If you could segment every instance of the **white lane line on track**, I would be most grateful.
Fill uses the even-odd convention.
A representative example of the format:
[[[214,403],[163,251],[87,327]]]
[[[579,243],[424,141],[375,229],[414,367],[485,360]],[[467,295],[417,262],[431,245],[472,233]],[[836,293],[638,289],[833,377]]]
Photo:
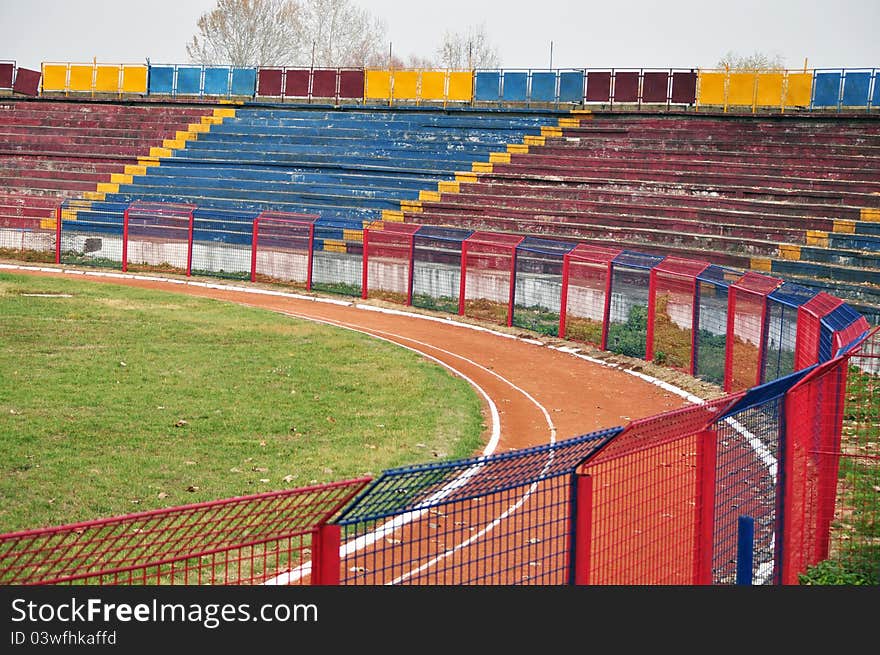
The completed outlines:
[[[450,365],[419,349],[400,343],[397,339],[413,343],[424,348],[434,350],[463,361],[495,377],[523,395],[541,411],[548,425],[550,433],[550,443],[555,443],[557,432],[549,412],[530,394],[499,374],[463,356],[433,345],[406,336],[331,319],[317,318],[283,310],[273,310],[283,315],[325,324],[350,330],[380,339],[417,353],[438,363],[457,374],[474,386],[490,404],[493,417],[493,436],[483,452],[483,457],[492,454],[500,441],[500,418],[497,413],[497,408],[486,392],[467,376]],[[395,517],[370,533],[342,545],[339,555],[342,559],[371,545],[402,527],[423,516],[429,507],[440,501],[462,486],[479,472],[485,463],[477,462],[420,504],[415,509]],[[395,584],[434,565],[460,549],[465,547],[494,529],[504,519],[523,505],[534,491],[538,483],[533,483],[525,494],[498,517],[479,532],[460,544],[388,584]],[[306,563],[286,573],[262,583],[268,585],[291,584],[311,572],[311,563]],[[552,463],[553,455],[551,451],[543,471]]]

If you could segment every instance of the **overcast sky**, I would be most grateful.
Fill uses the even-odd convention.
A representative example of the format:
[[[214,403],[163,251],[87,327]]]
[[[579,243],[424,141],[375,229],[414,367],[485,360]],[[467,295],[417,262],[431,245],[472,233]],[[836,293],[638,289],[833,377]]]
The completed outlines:
[[[394,54],[406,59],[410,54],[431,58],[445,31],[463,31],[467,26],[483,24],[491,42],[498,48],[503,68],[544,68],[551,67],[713,67],[728,50],[746,55],[757,51],[782,58],[787,68],[802,68],[806,58],[809,68],[855,67],[880,67],[880,0],[741,0],[721,3],[710,0],[623,1],[591,0],[544,2],[537,0],[351,0],[385,21],[388,41]],[[39,69],[41,62],[74,62],[139,63],[149,58],[153,63],[188,63],[185,46],[195,32],[198,16],[216,6],[214,0],[0,0],[0,60],[15,60],[21,67]]]

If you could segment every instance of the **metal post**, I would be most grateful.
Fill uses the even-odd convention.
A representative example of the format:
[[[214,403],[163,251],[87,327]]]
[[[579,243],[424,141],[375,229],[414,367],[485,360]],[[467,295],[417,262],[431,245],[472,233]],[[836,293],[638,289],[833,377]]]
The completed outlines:
[[[754,536],[754,518],[743,515],[738,518],[737,562],[736,575],[736,585],[753,585]]]

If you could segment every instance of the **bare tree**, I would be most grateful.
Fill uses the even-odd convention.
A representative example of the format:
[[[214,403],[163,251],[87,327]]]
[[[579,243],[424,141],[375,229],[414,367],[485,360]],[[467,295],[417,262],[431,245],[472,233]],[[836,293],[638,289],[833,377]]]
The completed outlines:
[[[380,19],[374,17],[368,12],[353,5],[350,0],[303,0],[299,19],[301,39],[308,44],[310,59],[305,63],[317,66],[345,66],[360,67],[365,66],[370,58],[381,56],[385,39],[386,27]]]
[[[304,66],[363,66],[371,56],[380,51],[385,39],[385,25],[367,12],[352,5],[351,0],[217,0],[216,8],[202,15],[197,23],[199,31],[187,46],[187,53],[192,61],[203,64],[230,64],[234,66],[285,65]]]
[[[463,32],[454,33],[447,31],[444,35],[443,40],[437,51],[437,58],[443,68],[454,69],[500,68],[500,58],[497,48],[491,44],[485,30],[485,26],[481,24],[469,27]]]
[[[750,55],[745,56],[729,50],[717,63],[717,67],[722,69],[739,70],[785,70],[785,65],[784,58],[777,54],[773,55],[769,55],[765,53],[756,51]]]
[[[302,48],[299,25],[300,5],[294,0],[218,0],[215,8],[203,14],[196,23],[199,31],[185,47],[191,61],[205,65],[216,64],[239,66],[279,65],[294,64],[301,55]]]

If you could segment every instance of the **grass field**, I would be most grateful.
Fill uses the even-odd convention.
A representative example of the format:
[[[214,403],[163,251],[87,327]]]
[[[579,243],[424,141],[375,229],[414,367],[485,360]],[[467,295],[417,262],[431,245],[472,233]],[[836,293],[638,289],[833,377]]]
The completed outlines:
[[[0,532],[32,528],[380,473],[386,467],[471,455],[479,449],[483,423],[479,398],[465,381],[408,351],[356,333],[283,317],[266,311],[180,295],[70,280],[0,274]]]

